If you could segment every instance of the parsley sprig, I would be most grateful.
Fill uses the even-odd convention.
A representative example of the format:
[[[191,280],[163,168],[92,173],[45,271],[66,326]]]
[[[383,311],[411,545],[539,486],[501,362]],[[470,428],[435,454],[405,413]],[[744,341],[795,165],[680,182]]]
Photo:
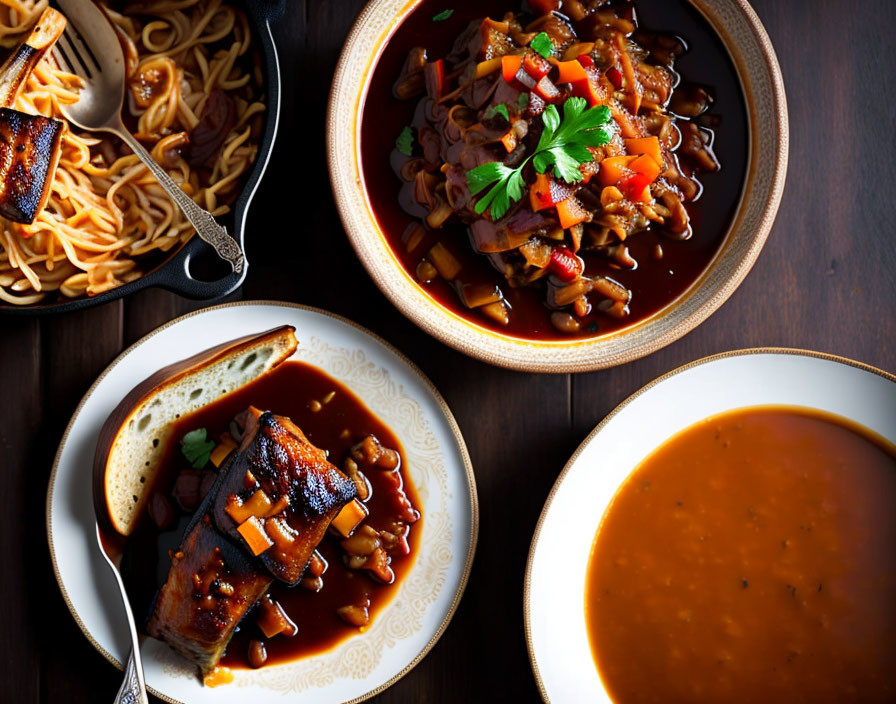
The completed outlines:
[[[550,104],[542,114],[544,129],[535,150],[516,167],[512,168],[500,162],[488,162],[468,171],[466,175],[469,191],[475,196],[491,185],[491,189],[476,202],[474,209],[479,215],[489,209],[492,220],[499,220],[509,209],[511,204],[521,199],[525,185],[522,172],[525,165],[531,160],[537,173],[546,173],[552,166],[556,176],[569,183],[577,183],[583,179],[579,166],[594,159],[587,147],[597,147],[608,143],[612,137],[611,117],[609,109],[604,106],[588,107],[584,98],[571,97],[564,103],[562,121],[556,107]]]
[[[194,468],[202,468],[209,462],[211,452],[215,449],[215,442],[208,439],[206,428],[199,428],[185,434],[181,441],[181,451],[185,458],[191,463]]]

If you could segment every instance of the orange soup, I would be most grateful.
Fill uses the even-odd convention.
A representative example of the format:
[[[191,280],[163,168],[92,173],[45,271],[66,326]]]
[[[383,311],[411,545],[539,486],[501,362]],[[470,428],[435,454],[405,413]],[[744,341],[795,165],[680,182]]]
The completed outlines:
[[[691,426],[661,446],[627,478],[603,516],[589,560],[585,600],[586,624],[598,672],[614,702],[732,702],[896,702],[896,448],[859,427],[829,415],[799,408],[759,407],[729,412]]]

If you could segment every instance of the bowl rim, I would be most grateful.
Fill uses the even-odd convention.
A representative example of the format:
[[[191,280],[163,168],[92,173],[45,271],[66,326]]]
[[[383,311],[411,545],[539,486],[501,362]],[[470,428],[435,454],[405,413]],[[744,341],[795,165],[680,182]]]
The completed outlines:
[[[481,326],[442,306],[414,281],[392,251],[374,216],[365,188],[359,148],[363,106],[375,65],[396,28],[423,0],[370,0],[355,20],[339,58],[329,96],[327,118],[327,160],[333,194],[344,229],[356,253],[376,285],[405,316],[429,334],[462,353],[497,366],[528,372],[570,373],[607,368],[643,357],[673,342],[704,321],[736,290],[756,261],[770,231],[782,197],[788,162],[789,130],[784,82],[774,50],[764,27],[747,0],[736,0],[724,9],[727,15],[736,17],[754,45],[753,59],[764,66],[764,76],[748,72],[745,56],[713,8],[722,6],[718,0],[685,0],[700,13],[723,44],[737,73],[746,109],[749,138],[747,168],[737,208],[716,254],[695,282],[687,290],[649,318],[607,335],[566,341],[527,339],[506,335]],[[757,184],[759,160],[774,151],[773,166],[764,183]],[[755,227],[743,224],[747,200],[757,209]],[[774,115],[772,126],[757,119],[758,103]],[[728,270],[718,277],[719,264],[725,264]],[[677,319],[662,326],[673,314]],[[759,143],[766,151],[759,153]]]
[[[694,368],[726,359],[756,355],[786,355],[812,358],[837,363],[880,376],[885,380],[896,384],[896,375],[868,364],[847,357],[807,349],[771,346],[739,349],[706,356],[679,366],[646,383],[626,398],[608,413],[588,434],[577,447],[565,464],[551,488],[537,521],[530,544],[523,581],[523,608],[524,632],[528,656],[534,678],[543,702],[550,704],[550,700],[537,663],[532,635],[531,612],[531,582],[537,544],[552,504],[562,484],[585,449],[604,428],[622,411],[635,400],[656,386],[671,378]]]

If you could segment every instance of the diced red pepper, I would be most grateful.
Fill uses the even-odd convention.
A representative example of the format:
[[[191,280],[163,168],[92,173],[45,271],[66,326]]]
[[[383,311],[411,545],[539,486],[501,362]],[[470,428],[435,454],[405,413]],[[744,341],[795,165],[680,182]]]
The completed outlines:
[[[558,75],[556,81],[558,83],[566,83],[575,84],[581,81],[588,81],[588,76],[583,65],[577,60],[558,62]]]
[[[634,202],[649,202],[651,199],[649,188],[652,181],[647,175],[640,173],[634,173],[622,179],[618,182],[617,186],[626,198]]]
[[[576,60],[584,67],[594,67],[594,62],[589,54],[581,54],[576,57]]]
[[[424,75],[426,90],[429,97],[436,101],[440,100],[444,94],[445,82],[444,60],[440,59],[433,62],[427,62],[424,67]]]
[[[561,95],[560,91],[554,83],[546,76],[543,76],[532,89],[532,91],[547,102],[552,102],[558,99]]]
[[[547,267],[549,271],[562,281],[567,282],[574,281],[584,270],[584,266],[582,260],[575,255],[566,247],[560,246],[552,250],[550,259]]]
[[[538,54],[533,52],[528,52],[523,60],[522,65],[526,72],[537,81],[546,75],[550,71],[552,64],[546,59]]]
[[[606,71],[606,75],[608,79],[612,84],[616,90],[621,90],[623,86],[623,76],[619,69],[615,67],[611,67]]]
[[[502,74],[505,81],[509,84],[513,85],[515,77],[522,64],[522,59],[520,56],[508,55],[501,57]]]

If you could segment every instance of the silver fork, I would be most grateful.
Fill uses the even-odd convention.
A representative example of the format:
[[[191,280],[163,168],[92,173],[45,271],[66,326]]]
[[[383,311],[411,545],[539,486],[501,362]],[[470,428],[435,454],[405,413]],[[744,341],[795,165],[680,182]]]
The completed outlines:
[[[52,51],[61,68],[82,78],[85,83],[78,102],[60,108],[67,120],[85,130],[112,133],[125,142],[147,167],[194,227],[200,238],[212,246],[220,257],[231,264],[234,271],[241,272],[245,261],[242,250],[226,229],[217,223],[212,215],[193,201],[170,177],[123,124],[121,115],[125,94],[125,63],[123,51],[114,28],[104,12],[91,0],[56,0],[68,20],[67,28]]]
[[[132,646],[127,662],[124,667],[124,678],[113,704],[148,704],[148,698],[145,686],[144,674],[136,625],[119,568],[107,552],[102,540],[98,522],[96,528],[97,543],[102,554],[115,577],[126,613]]]

